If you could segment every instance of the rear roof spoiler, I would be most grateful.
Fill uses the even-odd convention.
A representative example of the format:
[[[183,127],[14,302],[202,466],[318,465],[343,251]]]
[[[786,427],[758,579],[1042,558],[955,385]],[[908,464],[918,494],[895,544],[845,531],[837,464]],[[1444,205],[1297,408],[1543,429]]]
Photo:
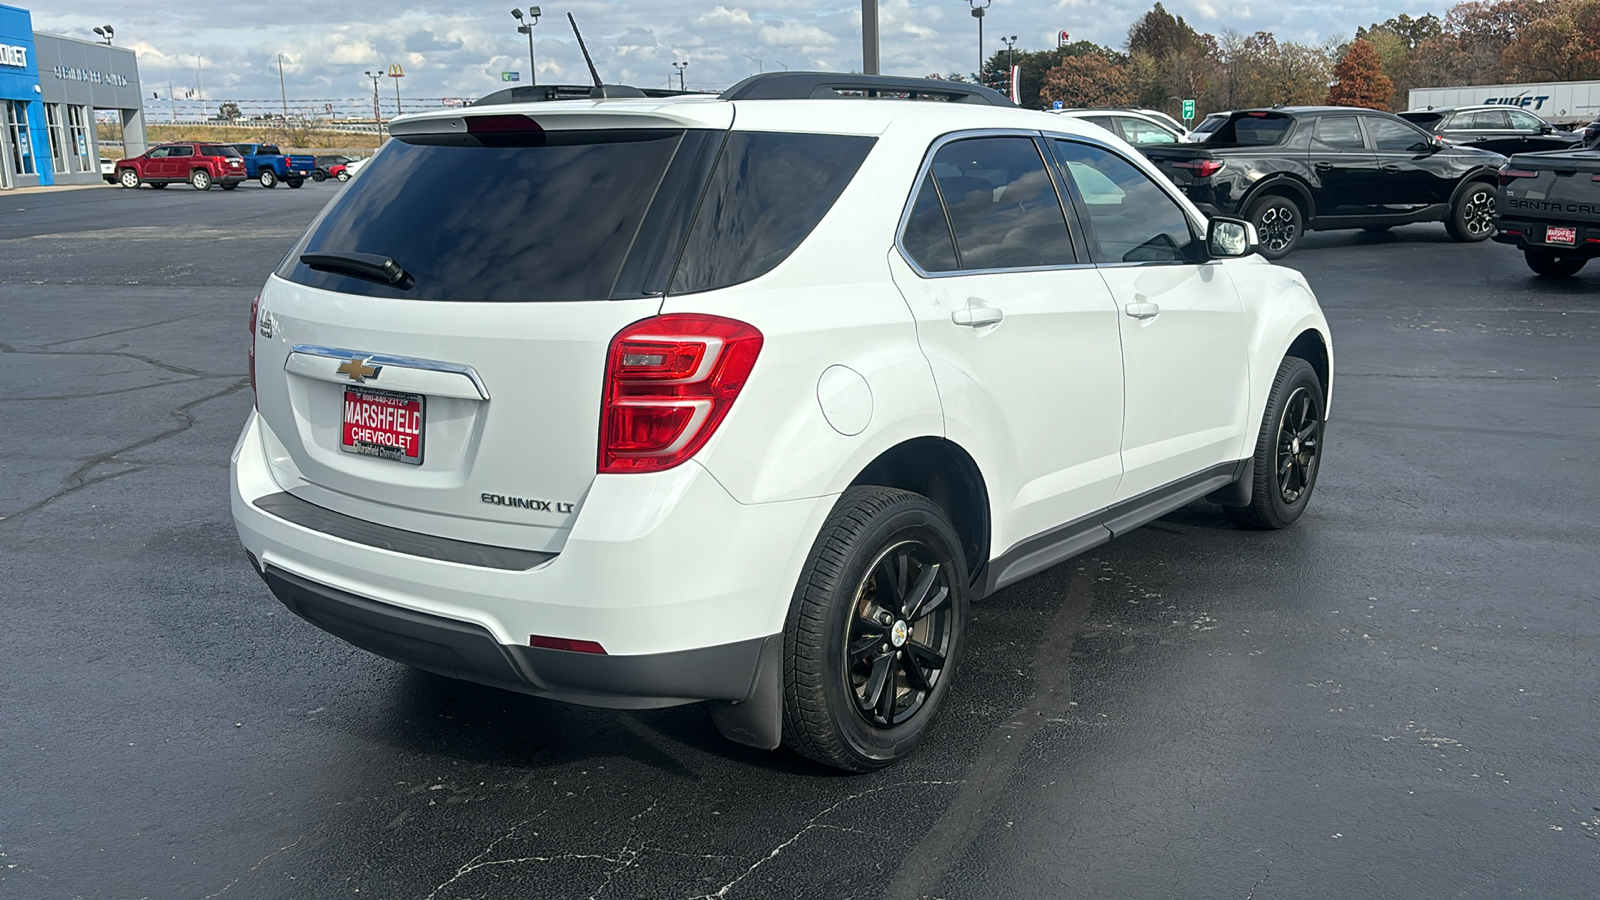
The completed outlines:
[[[725,90],[719,97],[724,100],[833,99],[857,97],[897,99],[917,99],[1011,107],[1016,105],[999,92],[981,85],[960,82],[888,76],[811,72],[775,72],[751,76]]]
[[[502,89],[478,99],[469,105],[473,107],[516,103],[618,98],[659,98],[698,94],[693,92],[653,88],[641,88],[623,85],[531,85]]]

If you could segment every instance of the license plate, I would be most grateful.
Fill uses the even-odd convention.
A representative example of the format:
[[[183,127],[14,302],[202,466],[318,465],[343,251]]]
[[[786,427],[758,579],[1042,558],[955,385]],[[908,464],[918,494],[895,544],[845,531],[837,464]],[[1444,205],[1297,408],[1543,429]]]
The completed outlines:
[[[1546,226],[1545,242],[1553,244],[1576,245],[1577,231],[1576,227]]]
[[[416,465],[421,465],[424,430],[424,398],[420,395],[361,389],[346,388],[345,392],[341,450]]]

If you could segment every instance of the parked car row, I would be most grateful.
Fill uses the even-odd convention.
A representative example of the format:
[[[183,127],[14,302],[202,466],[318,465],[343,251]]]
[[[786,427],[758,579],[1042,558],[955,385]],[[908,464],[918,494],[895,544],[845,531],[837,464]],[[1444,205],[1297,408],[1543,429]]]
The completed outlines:
[[[256,180],[263,188],[272,188],[281,182],[292,188],[300,188],[308,178],[319,181],[332,177],[344,182],[354,173],[350,166],[360,160],[346,156],[284,155],[276,145],[251,143],[229,144],[183,142],[157,145],[140,156],[113,161],[102,157],[100,161],[102,175],[107,182],[129,188],[147,185],[153,188],[163,188],[172,183],[187,182],[199,190],[207,190],[214,184],[231,191],[245,180]]]

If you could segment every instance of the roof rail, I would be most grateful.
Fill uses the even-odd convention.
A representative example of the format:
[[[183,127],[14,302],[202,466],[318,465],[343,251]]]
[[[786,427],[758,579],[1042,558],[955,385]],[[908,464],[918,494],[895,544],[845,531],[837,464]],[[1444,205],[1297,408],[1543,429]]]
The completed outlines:
[[[515,103],[632,97],[637,98],[655,98],[690,95],[698,92],[692,92],[654,88],[639,88],[622,85],[530,85],[503,89],[489,94],[472,102],[470,106],[483,106]]]
[[[725,90],[719,98],[725,100],[832,99],[857,97],[898,99],[921,99],[1011,107],[1016,105],[998,91],[976,84],[929,79],[836,73],[788,71],[753,75]]]

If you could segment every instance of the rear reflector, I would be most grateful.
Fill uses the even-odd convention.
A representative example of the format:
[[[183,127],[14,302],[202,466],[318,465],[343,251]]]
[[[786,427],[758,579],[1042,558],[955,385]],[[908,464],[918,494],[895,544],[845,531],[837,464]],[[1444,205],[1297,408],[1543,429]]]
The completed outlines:
[[[1499,184],[1503,186],[1511,183],[1516,180],[1523,178],[1534,178],[1538,177],[1538,173],[1532,171],[1517,169],[1508,164],[1502,167],[1498,170],[1499,178]]]
[[[598,642],[536,635],[530,635],[529,646],[536,648],[598,654],[605,655],[606,651]]]

